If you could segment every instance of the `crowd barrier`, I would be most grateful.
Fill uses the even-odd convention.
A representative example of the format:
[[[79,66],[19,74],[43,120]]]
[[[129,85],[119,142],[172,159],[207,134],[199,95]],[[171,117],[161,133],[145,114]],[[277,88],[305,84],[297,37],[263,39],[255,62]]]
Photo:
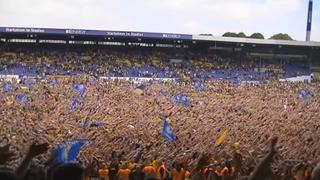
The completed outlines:
[[[152,81],[168,82],[172,82],[177,81],[177,78],[147,78],[141,77],[137,78],[127,77],[109,77],[103,76],[98,78],[101,80],[106,80],[111,81],[109,80],[113,81],[117,80],[130,81],[136,83],[142,83]]]
[[[151,81],[168,82],[174,82],[178,80],[177,78],[156,78],[136,77],[137,78],[129,77],[110,77],[102,76],[98,78],[100,79],[98,80],[112,81],[119,80],[126,81],[130,81],[134,83],[142,83]],[[310,76],[299,76],[290,78],[280,79],[278,80],[281,82],[298,82],[311,83],[313,78],[312,75],[308,75]],[[11,82],[14,80],[17,82],[20,82],[21,80],[22,79],[18,76],[20,75],[0,75],[0,80]],[[256,81],[241,81],[241,84],[247,84],[254,85],[259,84],[262,82]],[[24,76],[23,79],[30,79],[34,80],[37,78],[33,76]],[[47,77],[51,77],[58,78],[56,77],[65,78],[69,76],[49,76]],[[319,74],[317,74],[318,76],[316,77],[320,76]]]
[[[0,79],[5,81],[12,82],[13,80],[17,82],[20,82],[20,79],[18,75],[0,75]]]
[[[294,77],[283,79],[279,79],[280,82],[298,82],[311,83],[312,79],[311,75],[307,76],[300,76]]]

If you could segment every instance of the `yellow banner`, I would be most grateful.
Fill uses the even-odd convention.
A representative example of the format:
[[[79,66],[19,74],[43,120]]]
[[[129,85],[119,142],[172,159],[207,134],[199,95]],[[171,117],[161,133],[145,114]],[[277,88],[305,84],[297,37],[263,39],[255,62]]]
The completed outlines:
[[[319,82],[320,80],[320,72],[314,72],[314,80]]]

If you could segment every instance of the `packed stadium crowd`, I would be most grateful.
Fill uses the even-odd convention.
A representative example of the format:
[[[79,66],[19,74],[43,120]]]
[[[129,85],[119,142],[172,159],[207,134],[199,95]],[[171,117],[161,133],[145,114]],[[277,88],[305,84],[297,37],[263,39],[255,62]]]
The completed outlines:
[[[159,50],[121,49],[107,50],[103,49],[91,50],[53,50],[15,49],[13,50],[0,51],[0,74],[14,74],[31,76],[42,75],[73,75],[85,73],[96,76],[131,77],[177,78],[212,78],[233,81],[244,80],[257,81],[268,80],[273,78],[288,77],[310,74],[308,69],[305,65],[287,63],[279,64],[279,61],[264,59],[263,61],[259,58],[240,56],[225,56],[210,52],[201,52],[197,51],[193,52],[184,52],[165,50]]]
[[[105,82],[90,78],[82,77],[64,78],[54,80],[39,80],[27,88],[23,88],[17,83],[4,83],[0,98],[1,102],[1,131],[2,143],[10,143],[10,150],[16,154],[9,165],[15,167],[20,163],[28,150],[28,146],[31,142],[48,143],[52,149],[67,140],[84,140],[85,142],[78,156],[78,162],[85,167],[90,167],[94,162],[105,163],[112,167],[113,155],[109,157],[108,154],[118,153],[116,164],[123,168],[134,169],[153,161],[164,162],[172,167],[173,162],[177,163],[190,172],[195,167],[197,158],[203,153],[210,152],[214,155],[207,159],[210,163],[201,167],[211,168],[215,171],[225,166],[223,162],[234,162],[233,153],[240,154],[242,167],[240,175],[249,175],[259,161],[260,157],[267,151],[264,147],[267,140],[274,135],[280,139],[273,168],[276,175],[282,176],[286,168],[292,168],[297,165],[310,176],[312,168],[316,165],[320,153],[319,142],[319,87],[315,84],[296,84],[272,82],[265,85],[245,86],[240,86],[229,82],[209,81],[204,82],[202,90],[194,87],[192,83],[187,81],[171,83],[167,82],[152,82],[141,85],[136,85],[130,82],[110,81]],[[163,134],[163,118],[169,124],[174,134],[174,139],[167,140]],[[37,159],[33,164],[42,167],[48,154]],[[156,169],[160,165],[156,163],[152,165]]]
[[[263,74],[253,71],[255,64],[248,61],[236,64],[240,57],[231,58],[208,54],[195,54],[184,57],[162,52],[151,52],[87,51],[62,53],[55,51],[35,51],[21,50],[18,52],[0,52],[1,74],[39,75],[28,82],[28,78],[20,80],[1,81],[0,100],[0,164],[5,166],[0,169],[0,179],[88,179],[92,178],[108,180],[147,179],[171,179],[175,180],[194,179],[214,180],[219,179],[248,179],[252,180],[277,179],[315,180],[320,178],[320,149],[319,145],[320,133],[320,96],[319,83],[281,83],[275,80],[283,71],[279,65],[266,64],[265,68],[274,70]],[[118,80],[101,80],[98,76],[151,77],[180,78],[176,81],[153,81],[141,83]],[[268,83],[249,85],[241,85],[232,81],[237,78],[260,81],[270,79]],[[188,59],[187,63],[179,64],[181,59]]]

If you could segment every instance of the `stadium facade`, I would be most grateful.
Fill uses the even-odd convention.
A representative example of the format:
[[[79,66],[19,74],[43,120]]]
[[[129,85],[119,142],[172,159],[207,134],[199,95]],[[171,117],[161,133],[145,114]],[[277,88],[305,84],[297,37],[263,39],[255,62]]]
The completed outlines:
[[[0,42],[2,47],[11,46],[24,45],[46,46],[46,45],[62,47],[66,48],[76,46],[89,46],[91,47],[118,46],[149,48],[173,48],[184,51],[192,49],[196,49],[204,51],[218,51],[228,53],[234,53],[248,56],[252,56],[264,58],[293,59],[309,62],[311,72],[320,72],[320,42],[306,41],[293,41],[262,39],[238,38],[214,36],[210,35],[199,35],[185,34],[163,33],[143,32],[98,30],[68,29],[35,28],[15,27],[0,27]]]

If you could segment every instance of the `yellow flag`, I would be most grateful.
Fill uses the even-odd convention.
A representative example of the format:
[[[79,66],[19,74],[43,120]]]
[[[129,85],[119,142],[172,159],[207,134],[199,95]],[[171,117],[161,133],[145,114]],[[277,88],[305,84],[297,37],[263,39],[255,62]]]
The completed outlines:
[[[320,82],[320,72],[315,72],[314,75],[314,80]]]
[[[218,137],[215,142],[216,145],[218,146],[224,143],[227,137],[228,130],[227,129],[223,131]]]

